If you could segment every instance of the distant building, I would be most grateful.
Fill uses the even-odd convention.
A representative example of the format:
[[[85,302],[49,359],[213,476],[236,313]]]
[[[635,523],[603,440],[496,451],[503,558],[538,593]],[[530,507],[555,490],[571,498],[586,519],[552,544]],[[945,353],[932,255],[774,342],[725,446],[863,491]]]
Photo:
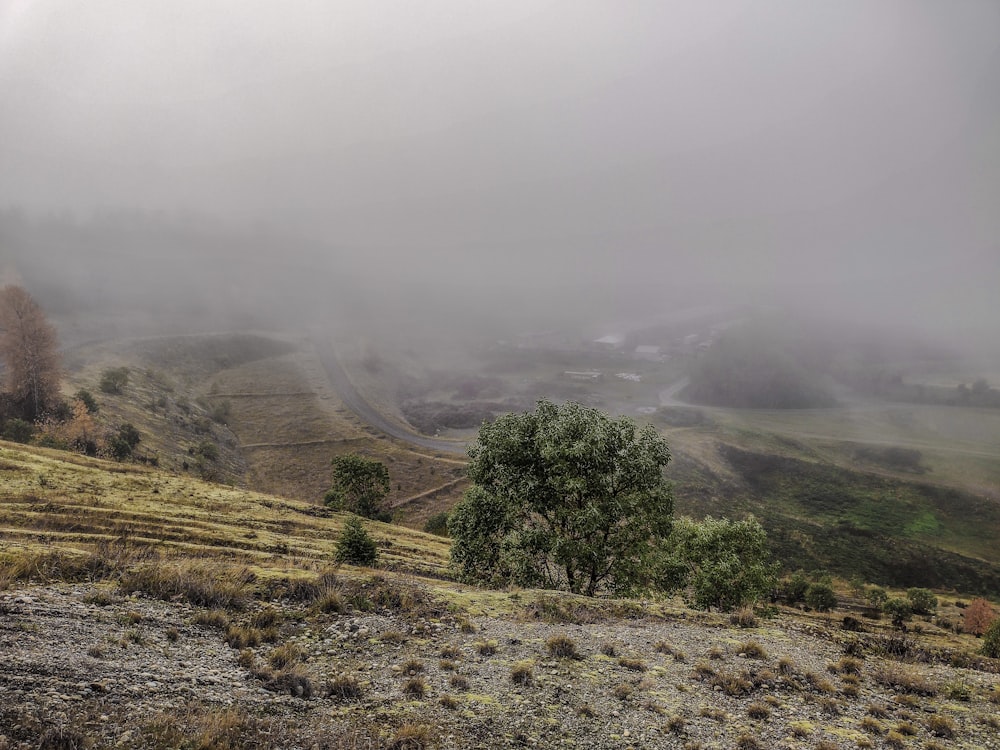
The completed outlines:
[[[564,371],[563,376],[575,380],[598,380],[602,378],[602,373],[598,371]]]

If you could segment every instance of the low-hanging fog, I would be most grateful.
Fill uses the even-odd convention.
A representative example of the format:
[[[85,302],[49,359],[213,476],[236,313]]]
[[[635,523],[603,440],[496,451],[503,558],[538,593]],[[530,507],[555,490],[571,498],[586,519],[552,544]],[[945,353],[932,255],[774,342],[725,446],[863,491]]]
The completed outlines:
[[[51,306],[118,304],[135,316],[164,307],[213,313],[227,310],[250,325],[266,317],[328,315],[395,326],[486,325],[494,319],[537,329],[575,319],[614,322],[697,304],[785,303],[973,342],[991,340],[1000,323],[996,293],[1000,272],[1000,6],[991,0],[771,0],[711,2],[275,2],[175,0],[10,0],[0,4],[0,248],[6,272],[29,280]]]

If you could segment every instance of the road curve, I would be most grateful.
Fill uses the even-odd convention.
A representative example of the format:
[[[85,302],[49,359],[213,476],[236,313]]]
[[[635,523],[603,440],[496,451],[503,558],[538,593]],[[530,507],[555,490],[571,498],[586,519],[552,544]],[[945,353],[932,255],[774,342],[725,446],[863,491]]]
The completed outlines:
[[[413,432],[389,420],[369,404],[353,385],[339,361],[331,342],[321,335],[311,337],[320,360],[330,383],[340,400],[360,418],[374,428],[394,438],[429,450],[458,455],[465,455],[468,445],[463,442],[432,437]]]

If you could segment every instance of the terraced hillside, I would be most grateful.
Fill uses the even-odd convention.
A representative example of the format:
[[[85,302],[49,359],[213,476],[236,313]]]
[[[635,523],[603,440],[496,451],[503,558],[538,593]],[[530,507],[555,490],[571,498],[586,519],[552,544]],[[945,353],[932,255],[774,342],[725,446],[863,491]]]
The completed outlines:
[[[41,565],[47,556],[84,557],[115,541],[139,546],[163,560],[193,555],[200,559],[242,564],[263,577],[293,575],[331,564],[343,517],[310,503],[264,495],[139,466],[115,464],[66,453],[0,443],[0,533],[5,541],[3,555],[37,553]],[[444,573],[448,544],[439,538],[402,528],[372,523],[386,567],[436,575]]]

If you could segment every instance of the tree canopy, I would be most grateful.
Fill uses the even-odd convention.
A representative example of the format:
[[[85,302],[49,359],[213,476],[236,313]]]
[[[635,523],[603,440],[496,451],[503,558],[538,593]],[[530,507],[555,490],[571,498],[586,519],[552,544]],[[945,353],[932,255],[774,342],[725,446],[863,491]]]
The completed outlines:
[[[24,288],[10,285],[0,290],[0,354],[6,369],[6,388],[20,408],[24,417],[31,420],[38,418],[47,409],[55,405],[59,397],[60,363],[57,347],[55,328],[49,323],[40,307]]]
[[[339,509],[346,510],[367,518],[383,520],[385,515],[381,505],[390,490],[390,480],[388,472],[383,463],[352,454],[335,457],[332,461],[333,469],[333,484],[324,497],[326,504]]]
[[[514,584],[566,589],[589,595],[606,590],[622,593],[639,589],[651,582],[649,572],[663,539],[670,533],[673,499],[662,471],[671,458],[668,446],[652,427],[639,428],[627,417],[612,419],[600,411],[573,403],[558,405],[543,399],[534,412],[506,415],[481,426],[476,442],[470,447],[468,475],[474,483],[451,514],[448,526],[453,541],[452,563],[462,579],[494,585]]]

